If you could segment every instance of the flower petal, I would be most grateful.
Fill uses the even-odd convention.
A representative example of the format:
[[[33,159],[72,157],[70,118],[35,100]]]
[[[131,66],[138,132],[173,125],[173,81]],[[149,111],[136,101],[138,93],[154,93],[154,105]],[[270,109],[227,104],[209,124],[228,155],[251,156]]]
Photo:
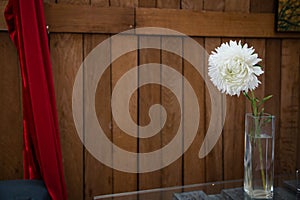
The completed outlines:
[[[231,95],[235,95],[239,96],[241,92],[245,91],[254,90],[260,83],[257,77],[258,76],[264,73],[261,67],[255,65],[261,61],[252,46],[249,49],[247,43],[242,46],[241,41],[238,42],[230,40],[229,42],[223,43],[212,52],[209,57],[208,62],[209,67],[208,69],[208,73],[214,85],[223,93]]]

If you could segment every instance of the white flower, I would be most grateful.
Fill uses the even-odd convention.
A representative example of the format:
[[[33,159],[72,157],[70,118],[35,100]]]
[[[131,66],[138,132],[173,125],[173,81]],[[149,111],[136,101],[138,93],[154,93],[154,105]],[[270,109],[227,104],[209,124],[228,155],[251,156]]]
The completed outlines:
[[[252,46],[250,49],[246,43],[243,47],[240,40],[238,44],[236,41],[230,41],[230,43],[223,43],[220,47],[216,48],[214,52],[209,56],[208,65],[208,73],[214,85],[223,93],[231,95],[240,95],[240,92],[245,91],[246,93],[250,90],[254,90],[260,83],[257,76],[264,74],[260,66],[256,66],[257,63],[261,61]]]

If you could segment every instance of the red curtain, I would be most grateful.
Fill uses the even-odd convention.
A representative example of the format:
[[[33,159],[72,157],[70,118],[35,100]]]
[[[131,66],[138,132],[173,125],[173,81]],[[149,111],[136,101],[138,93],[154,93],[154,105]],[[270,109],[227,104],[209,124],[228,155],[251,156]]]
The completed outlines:
[[[17,48],[19,56],[22,78],[23,118],[24,158],[24,175],[26,179],[43,179],[49,193],[53,200],[63,200],[67,199],[66,187],[64,177],[58,124],[52,70],[44,14],[43,4],[42,0],[9,0],[5,10],[5,16],[10,36]]]

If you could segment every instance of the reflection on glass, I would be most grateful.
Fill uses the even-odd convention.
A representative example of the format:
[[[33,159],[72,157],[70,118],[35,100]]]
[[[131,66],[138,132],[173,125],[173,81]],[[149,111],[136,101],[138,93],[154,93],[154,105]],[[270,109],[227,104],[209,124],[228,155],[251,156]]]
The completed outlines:
[[[296,171],[296,187],[297,189],[296,200],[300,200],[300,169],[299,169],[297,170]]]

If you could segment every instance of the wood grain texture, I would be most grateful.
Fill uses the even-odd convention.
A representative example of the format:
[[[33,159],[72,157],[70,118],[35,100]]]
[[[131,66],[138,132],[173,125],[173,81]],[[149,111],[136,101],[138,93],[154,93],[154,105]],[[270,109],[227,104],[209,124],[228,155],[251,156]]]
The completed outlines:
[[[281,101],[280,103],[281,97],[281,59],[281,41],[278,39],[267,39],[266,41],[265,66],[264,70],[265,74],[265,95],[273,95],[272,99],[271,99],[265,103],[265,112],[269,113],[275,116],[275,153],[274,157],[275,162],[274,166],[275,170],[275,174],[279,174],[280,158],[280,109]]]
[[[43,3],[57,3],[57,0],[43,0]]]
[[[161,86],[154,84],[149,84],[143,86],[139,88],[139,125],[144,126],[150,123],[150,119],[148,115],[149,109],[153,104],[161,104]],[[138,175],[139,181],[139,190],[158,188],[162,187],[161,169],[156,171],[147,173],[142,173]],[[139,138],[139,152],[150,152],[161,148],[162,142],[162,136],[160,131],[159,133],[149,138],[143,139]],[[159,49],[147,49],[141,49],[139,52],[139,65],[143,64],[152,63],[161,63],[161,53]],[[161,46],[161,41],[160,37],[156,36],[141,36],[139,39],[140,46],[150,45],[151,44],[158,48]],[[156,75],[154,73],[150,68],[147,75],[143,75],[139,74],[139,80],[153,80]],[[151,199],[160,199],[160,195],[154,195]],[[160,163],[163,161],[158,157],[156,162]],[[157,73],[160,74],[159,70]],[[147,162],[146,160],[143,162]]]
[[[113,7],[128,7],[133,8],[138,6],[138,0],[125,0],[127,1],[121,0],[110,0],[110,6]]]
[[[275,4],[275,0],[251,0],[250,3],[250,12],[255,13],[273,13],[276,12],[274,13],[278,12],[275,10],[276,8]]]
[[[137,66],[138,59],[137,56],[137,51],[132,51],[118,58],[112,62],[112,89],[113,91],[116,84],[127,71]],[[131,173],[121,172],[117,170],[113,170],[113,192],[115,193],[122,192],[135,191],[138,189],[137,182],[137,173]],[[117,125],[115,121],[113,121],[112,132],[112,140],[115,145],[124,149],[130,152],[137,153],[138,145],[138,139],[129,135],[129,133],[124,132],[122,128]],[[111,40],[112,58],[116,56],[122,45],[126,46],[137,47],[137,36],[125,35],[115,39]],[[135,93],[131,96],[129,105],[125,105],[129,110],[131,117],[133,121],[137,122],[138,112],[138,100],[137,93]],[[123,93],[118,95],[119,98],[123,98],[129,92],[124,89]],[[134,169],[133,170],[138,171],[138,157],[136,157]],[[137,78],[132,80],[136,88],[138,87],[138,82]],[[113,153],[113,162],[114,164],[119,162]],[[124,113],[116,113],[121,115]],[[138,70],[135,70],[136,75]]]
[[[63,163],[68,195],[69,199],[83,199],[83,180],[83,145],[78,136],[73,119],[72,110],[72,93],[75,77],[83,59],[82,50],[83,49],[82,42],[82,36],[78,34],[51,34],[50,47],[50,53],[51,53],[55,87],[58,115],[61,138],[61,142],[63,159]]]
[[[138,7],[153,8],[157,7],[156,6],[156,0],[139,0],[139,6]]]
[[[157,0],[157,8],[162,8],[179,9],[180,7],[180,0]]]
[[[4,16],[4,11],[7,4],[7,1],[0,1],[0,13],[2,13],[0,16],[0,31],[5,30],[7,30],[6,22]]]
[[[89,0],[57,0],[55,1],[59,4],[77,5],[87,5],[89,4]]]
[[[137,3],[125,3],[124,6],[129,8],[111,7],[107,8],[105,7],[80,5],[58,4],[45,4],[45,15],[47,24],[50,32],[97,33],[116,33],[137,27],[141,27],[152,26],[168,28],[176,30],[191,36],[207,36],[211,37],[215,36],[222,37],[256,37],[289,38],[300,38],[299,33],[279,33],[275,32],[274,23],[275,15],[271,13],[247,13],[225,12],[197,12],[190,10],[142,8],[136,8],[136,14],[131,6]],[[3,17],[0,17],[0,30],[7,30]],[[0,10],[5,9],[0,4]]]
[[[259,63],[257,63],[263,67],[262,71],[263,70],[265,69],[265,55],[266,51],[265,44],[266,43],[265,39],[246,39],[245,42],[246,43],[248,44],[248,47],[253,47],[254,50],[255,48],[255,53],[257,53],[259,58],[260,58],[263,60]],[[260,80],[261,84],[256,88],[254,92],[256,97],[260,99],[261,99],[266,96],[265,91],[265,73],[261,75],[257,78]],[[247,110],[247,112],[251,112],[251,110],[250,102],[247,99],[247,108],[250,108],[250,109]]]
[[[244,156],[244,134],[245,126],[244,128],[245,120],[245,99],[242,93],[240,97],[234,96],[226,95],[226,115],[225,122],[223,130],[223,138],[224,170],[224,180],[238,179],[242,179],[244,173],[243,166]],[[227,39],[223,39],[222,42],[227,42],[230,40],[234,40],[238,41],[242,39],[238,38],[229,38]]]
[[[225,0],[225,6],[224,11],[227,12],[239,12],[248,13],[250,8],[250,0]]]
[[[75,127],[72,109],[72,94],[75,78],[76,75],[83,60],[83,39],[82,35],[76,34],[54,34],[50,36],[50,53],[52,57],[52,63],[56,96],[60,132],[61,136],[61,141],[63,161],[64,172],[67,189],[68,198],[70,199],[79,200],[84,199],[84,174],[83,170],[84,164],[84,150],[83,145],[78,136],[78,133]],[[57,0],[56,3],[50,5],[65,6],[69,6],[76,5],[80,6],[88,4],[88,0]],[[47,5],[44,5],[45,17],[47,16]],[[49,25],[47,19],[45,24]],[[84,133],[84,129],[81,129],[82,133]],[[48,31],[51,31],[51,25]]]
[[[197,11],[201,11],[203,8],[203,0],[181,0],[181,8],[183,9]]]
[[[203,10],[210,11],[224,11],[225,0],[213,0],[215,1],[209,0],[203,0]]]
[[[182,114],[181,109],[183,108],[179,105],[183,103],[183,87],[182,89],[183,80],[176,77],[170,75],[164,67],[162,70],[162,86],[167,82],[173,87],[179,83],[180,87],[179,99],[177,99],[174,93],[169,89],[165,87],[161,87],[161,104],[167,111],[167,120],[162,130],[162,146],[169,144],[178,132],[182,133],[183,129],[179,129],[179,125],[181,122]],[[176,70],[178,73],[182,74],[182,57],[183,53],[182,42],[182,37],[170,37],[166,36],[162,38],[162,49],[166,49],[166,47],[171,47],[172,50],[177,52],[178,55],[166,51],[162,51],[161,59],[161,63]],[[181,157],[168,166],[162,169],[161,175],[162,177],[162,187],[178,186],[182,185],[182,177],[183,173],[182,166],[182,157]],[[177,144],[183,155],[183,139]],[[163,162],[168,159],[170,152],[166,152],[168,153],[162,155]]]
[[[300,66],[299,62],[300,48],[300,40],[282,40],[281,75],[281,89],[282,87],[281,96],[280,125],[280,159],[281,163],[280,172],[283,173],[295,173],[296,161],[300,155],[297,155],[297,136],[299,133],[299,120],[296,119],[299,115],[299,70]]]
[[[113,193],[113,172],[111,168],[106,166],[96,159],[85,149],[84,160],[85,199],[87,200],[99,195],[104,194],[108,194]],[[110,102],[111,94],[111,73],[109,66],[103,75],[102,75],[98,84],[95,97],[95,108],[99,123],[102,129],[106,134],[109,139],[112,139],[111,124],[111,106]],[[109,35],[87,34],[84,37],[84,57],[86,58],[90,51],[94,49],[96,46],[109,37]],[[87,80],[91,74],[87,73],[86,65],[84,69],[85,80]],[[86,113],[88,109],[84,109]],[[94,61],[97,62],[102,62],[100,61]],[[87,122],[84,123],[87,124]]]
[[[49,32],[55,32],[92,33],[117,33],[132,28],[134,24],[134,12],[133,8],[123,8],[109,7],[109,8],[93,6],[77,5],[53,4],[45,4],[45,16],[47,25],[49,25]]]
[[[142,8],[136,8],[136,27],[162,27],[172,29],[190,36],[226,37],[238,37],[236,36],[245,37],[295,37],[299,38],[299,34],[276,33],[274,26],[274,14],[262,13],[253,14],[249,13],[223,12],[195,12],[186,10],[164,9]]]
[[[23,148],[22,111],[22,95],[21,76],[18,62],[19,58],[15,47],[10,39],[8,34],[2,32],[0,35],[0,67],[1,71],[0,76],[0,92],[1,96],[0,107],[1,111],[0,116],[1,123],[0,124],[0,180],[15,179],[23,179],[23,157],[22,152]]]
[[[244,126],[244,113],[250,111],[248,102],[242,97],[227,97],[227,116],[223,134],[210,154],[203,159],[198,158],[199,150],[210,122],[211,110],[210,96],[203,80],[188,62],[161,50],[145,49],[123,55],[113,63],[113,68],[109,68],[99,83],[96,93],[95,106],[99,122],[106,131],[108,138],[118,146],[132,152],[148,152],[159,149],[171,140],[179,118],[178,104],[169,90],[155,84],[143,86],[132,96],[129,107],[132,119],[141,126],[149,124],[149,107],[155,103],[164,104],[170,114],[166,127],[159,134],[147,139],[138,139],[128,136],[112,121],[110,105],[111,90],[121,76],[135,65],[153,62],[167,64],[181,71],[191,84],[197,95],[200,108],[200,122],[198,132],[191,146],[180,159],[164,169],[148,173],[134,174],[121,172],[105,166],[84,149],[77,135],[72,116],[71,101],[74,78],[84,57],[96,44],[115,33],[135,27],[156,26],[174,29],[191,36],[209,52],[228,39],[241,39],[253,46],[263,60],[265,74],[261,77],[262,84],[256,91],[258,96],[273,94],[273,98],[265,104],[266,112],[276,115],[275,174],[290,173],[294,174],[296,167],[300,168],[300,137],[299,130],[300,120],[299,79],[300,75],[299,54],[299,33],[274,33],[274,12],[275,0],[250,0],[250,13],[245,13],[249,1],[225,0],[183,0],[179,1],[133,0],[124,1],[118,0],[84,0],[76,2],[72,0],[58,0],[55,6],[55,0],[49,0],[45,6],[47,22],[50,26],[50,42],[60,127],[64,167],[69,199],[91,199],[96,195],[155,188],[183,184],[190,184],[237,178],[242,178],[243,152],[242,141]],[[0,179],[13,179],[22,178],[22,129],[20,80],[18,68],[18,58],[14,48],[8,37],[3,15],[0,15],[0,74],[1,112],[0,139]],[[160,47],[168,36],[148,36],[144,32],[136,46],[146,42],[155,44]],[[193,55],[193,49],[183,41],[183,54],[189,53],[201,60],[201,55]],[[7,1],[0,1],[0,12],[3,13]],[[165,199],[161,194],[147,197],[149,199]],[[151,78],[153,74],[150,69],[147,76],[138,78]],[[89,33],[85,35],[68,33],[76,33]],[[138,200],[143,195],[132,198]],[[189,101],[184,97],[183,102]]]
[[[245,121],[244,123],[245,117],[245,100],[243,96],[238,97],[234,96],[235,97],[227,96],[226,99],[226,116],[223,133],[223,141],[224,147],[223,145],[224,163],[224,180],[241,179],[243,178],[243,174],[244,172],[243,168],[244,150],[244,127]]]
[[[221,135],[218,140],[211,152],[205,157],[206,171],[206,182],[218,181],[223,180],[224,175],[223,172],[224,163],[223,158],[223,139],[222,135]],[[205,91],[205,129],[207,132],[211,118],[211,97],[207,88],[206,86]],[[205,50],[210,53],[212,51],[221,44],[221,39],[219,38],[205,38]],[[207,78],[208,75],[207,68],[205,68],[205,73],[204,73]],[[205,62],[206,62],[205,66],[207,66],[207,63],[208,57],[205,57]],[[218,103],[219,102],[223,101],[223,99],[218,99]],[[219,119],[219,121],[215,123],[222,123]]]
[[[205,182],[205,171],[206,173],[205,164],[205,159],[199,159],[198,154],[199,151],[204,138],[205,132],[205,87],[204,80],[202,76],[195,69],[196,66],[192,66],[188,61],[184,60],[183,65],[184,69],[183,70],[184,76],[189,82],[192,86],[197,96],[198,100],[199,107],[200,113],[200,122],[194,122],[184,121],[184,127],[189,125],[191,123],[199,123],[199,126],[197,134],[191,145],[184,155],[184,170],[183,168],[184,175],[183,185],[192,184],[201,183]],[[184,58],[190,56],[194,56],[195,49],[191,48],[187,39],[183,39],[183,44]],[[204,68],[203,64],[204,64],[205,55],[197,55],[196,57],[198,66],[203,69],[202,71],[204,72]],[[192,38],[203,47],[204,45],[204,38]],[[184,106],[191,106],[188,102],[187,98],[184,94]],[[190,134],[183,128],[184,134]]]
[[[109,7],[110,3],[110,1],[108,0],[90,0],[90,4],[93,6],[104,7]]]
[[[223,137],[221,134],[214,147],[210,153],[205,157],[205,165],[206,173],[205,180],[206,182],[222,180],[224,179],[224,174],[223,167],[224,169],[223,146]],[[210,125],[212,104],[211,103],[211,97],[207,87],[205,87],[205,130],[206,134]],[[220,11],[224,11],[225,1],[221,0],[214,1],[204,0],[204,10]],[[206,51],[210,54],[215,48],[219,46],[221,42],[221,38],[205,38],[204,45]],[[208,55],[205,55],[205,63],[204,74],[204,80],[209,80],[208,75]],[[218,99],[218,102],[222,102],[224,99]],[[223,112],[222,115],[226,115]]]

